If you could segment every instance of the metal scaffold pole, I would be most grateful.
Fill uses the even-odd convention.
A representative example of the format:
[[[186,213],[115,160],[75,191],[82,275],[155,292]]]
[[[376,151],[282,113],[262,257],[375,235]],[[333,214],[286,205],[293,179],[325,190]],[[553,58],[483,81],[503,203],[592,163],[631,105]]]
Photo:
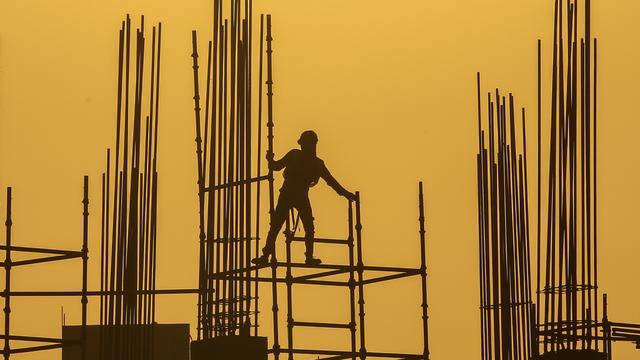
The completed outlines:
[[[9,360],[11,351],[9,333],[10,335],[10,330],[11,298],[10,294],[11,290],[11,270],[12,266],[11,249],[12,243],[11,245],[12,209],[12,188],[8,186],[7,191],[6,220],[5,222],[6,236],[5,259],[3,265],[5,272],[5,288],[4,295],[5,299],[4,304],[4,332],[5,336],[4,341],[3,356],[5,360]]]
[[[88,261],[88,225],[89,213],[88,209],[89,203],[88,191],[89,185],[89,177],[84,175],[83,198],[83,220],[82,251],[82,294],[81,298],[82,314],[82,324],[81,322],[82,330],[81,340],[82,352],[82,360],[87,360],[87,307],[88,299],[87,295]]]
[[[273,158],[274,154],[274,146],[273,141],[274,137],[273,130],[274,125],[273,120],[273,67],[272,30],[271,15],[267,15],[266,20],[266,33],[267,73],[267,127],[268,133],[267,137],[268,143],[267,158]],[[278,331],[278,308],[277,273],[277,264],[276,251],[274,247],[271,266],[272,272],[272,291],[273,331],[273,352],[275,360],[279,360],[280,350]],[[269,187],[269,212],[273,222],[274,213],[274,179],[273,170],[269,167],[268,177]]]
[[[421,262],[420,270],[421,280],[421,286],[422,302],[421,306],[422,310],[423,330],[423,336],[424,346],[423,355],[425,360],[429,360],[428,323],[428,310],[427,287],[427,266],[425,226],[424,196],[423,191],[423,183],[419,182],[419,220],[420,228],[419,232],[420,236]]]
[[[356,221],[355,225],[356,235],[357,270],[358,286],[358,299],[359,311],[360,333],[360,347],[359,351],[361,360],[366,359],[367,353],[365,339],[365,312],[364,308],[365,304],[364,295],[364,270],[362,242],[362,225],[361,220],[360,197],[360,193],[356,191],[356,202],[355,206],[356,210]]]

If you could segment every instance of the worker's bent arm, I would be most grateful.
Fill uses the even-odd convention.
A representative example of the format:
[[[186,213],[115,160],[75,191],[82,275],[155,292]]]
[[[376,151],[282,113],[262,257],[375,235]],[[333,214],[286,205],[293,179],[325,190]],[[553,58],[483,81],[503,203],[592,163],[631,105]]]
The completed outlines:
[[[324,164],[323,163],[320,175],[330,187],[336,191],[339,195],[344,196],[348,198],[350,198],[352,194],[339,184],[338,182],[331,174]]]
[[[278,160],[273,160],[269,162],[269,168],[274,171],[278,171],[283,169],[288,163],[292,155],[293,150],[290,150],[285,156]]]

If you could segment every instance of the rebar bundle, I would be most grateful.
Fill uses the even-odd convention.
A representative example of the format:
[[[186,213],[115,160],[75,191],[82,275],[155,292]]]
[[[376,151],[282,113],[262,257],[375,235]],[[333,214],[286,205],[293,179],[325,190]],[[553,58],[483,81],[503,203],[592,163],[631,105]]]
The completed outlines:
[[[481,329],[482,359],[530,359],[533,353],[532,332],[535,321],[532,317],[528,207],[526,142],[525,127],[525,110],[522,108],[522,139],[518,146],[514,98],[510,93],[508,97],[502,96],[497,89],[494,98],[490,92],[487,98],[487,122],[483,125],[481,100],[480,77],[479,73],[477,77],[479,142],[479,151],[477,156],[478,208],[480,271]]]
[[[544,265],[544,272],[538,282],[539,328],[544,353],[553,353],[563,350],[572,351],[599,350],[602,342],[598,340],[599,312],[598,306],[597,231],[597,106],[596,77],[597,41],[591,37],[590,0],[585,0],[583,9],[577,0],[555,1],[553,54],[549,142],[548,182],[546,190],[546,223],[541,233],[543,238],[538,245],[538,274]],[[541,253],[541,242],[545,247]]]
[[[252,71],[256,63],[252,49],[253,24],[251,0],[230,0],[228,9],[223,9],[223,0],[214,0],[213,39],[208,45],[205,94],[203,99],[204,107],[204,120],[201,115],[200,77],[197,32],[192,32],[196,145],[199,192],[199,241],[200,247],[199,268],[198,339],[240,334],[249,336],[252,326],[257,336],[257,317],[258,311],[257,282],[250,280],[251,272],[258,270],[249,263],[259,253],[261,183],[269,180],[270,209],[273,210],[273,174],[262,174],[263,139],[262,104],[263,20],[261,16],[258,88],[258,98],[254,99],[254,76]],[[267,125],[268,153],[273,154],[273,129],[272,110]],[[229,11],[229,19],[223,19],[223,13]],[[231,276],[222,278],[216,275],[226,274]],[[267,83],[270,89],[272,82],[270,77]],[[270,30],[270,16],[267,21]]]
[[[102,176],[101,273],[100,284],[100,323],[103,327],[100,342],[100,354],[102,359],[153,359],[153,324],[155,320],[155,298],[157,203],[158,178],[157,167],[158,122],[160,78],[161,23],[152,30],[150,80],[145,79],[145,57],[147,46],[143,16],[133,38],[136,42],[132,44],[131,21],[128,15],[119,32],[118,85],[117,93],[115,161],[112,167],[111,150],[107,150],[106,172]],[[148,115],[143,116],[144,106],[148,106]],[[132,61],[135,68],[131,69]]]

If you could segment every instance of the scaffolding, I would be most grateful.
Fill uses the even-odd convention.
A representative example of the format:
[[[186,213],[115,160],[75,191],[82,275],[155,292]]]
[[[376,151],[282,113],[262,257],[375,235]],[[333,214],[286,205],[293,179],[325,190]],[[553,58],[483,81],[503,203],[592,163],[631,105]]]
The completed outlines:
[[[388,358],[411,359],[429,359],[426,268],[426,248],[424,206],[422,182],[419,187],[420,261],[421,267],[417,269],[411,268],[375,266],[364,265],[363,254],[360,194],[356,193],[356,202],[349,201],[347,214],[348,222],[348,238],[315,238],[313,243],[334,246],[346,245],[348,249],[348,259],[345,264],[328,264],[312,265],[292,262],[291,249],[292,243],[305,241],[304,237],[295,236],[298,219],[292,215],[288,220],[285,232],[286,249],[285,254],[286,262],[277,261],[275,253],[270,265],[272,277],[256,277],[254,281],[270,282],[273,290],[273,312],[274,332],[273,345],[269,352],[278,360],[281,354],[286,354],[288,359],[293,359],[295,354],[329,356],[325,359]],[[367,350],[365,331],[365,285],[409,277],[420,276],[421,282],[423,337],[423,354],[390,353]],[[347,288],[349,293],[349,322],[333,323],[313,321],[296,321],[293,314],[293,293],[294,285],[325,286]],[[351,345],[349,350],[306,349],[294,346],[294,331],[295,327],[302,328],[344,329],[349,331]],[[278,315],[277,289],[283,283],[286,288],[287,348],[281,348],[277,333]],[[386,273],[386,275],[371,277],[366,276],[367,272]],[[348,281],[338,279],[342,275],[348,275]],[[278,268],[284,269],[285,275],[278,274]],[[233,276],[233,274],[217,274],[221,277]],[[296,270],[305,274],[295,274]]]
[[[349,254],[344,264],[310,265],[292,262],[291,245],[305,239],[295,236],[298,221],[292,211],[286,223],[285,238],[286,250],[285,261],[278,261],[274,252],[270,265],[252,265],[249,261],[259,255],[261,202],[261,186],[268,185],[268,212],[273,216],[275,199],[273,170],[269,169],[264,174],[261,164],[263,140],[266,140],[267,159],[274,155],[273,62],[273,43],[271,15],[260,16],[257,98],[252,98],[254,90],[252,71],[255,61],[252,51],[252,0],[230,0],[230,19],[223,19],[222,0],[214,0],[213,40],[208,43],[203,122],[197,32],[192,34],[196,155],[198,168],[199,230],[200,255],[199,263],[198,340],[235,336],[258,336],[258,283],[271,284],[273,335],[270,353],[276,360],[285,353],[290,360],[297,354],[311,354],[334,359],[376,358],[429,359],[428,344],[425,224],[422,183],[419,188],[421,268],[369,266],[364,264],[363,251],[360,195],[348,203],[347,218],[347,238],[315,238],[313,243],[331,246],[346,246]],[[420,275],[421,280],[424,345],[422,354],[383,353],[367,350],[365,331],[365,285]],[[294,285],[342,287],[348,289],[350,319],[340,323],[316,321],[296,321],[293,315]],[[347,350],[305,349],[294,346],[294,328],[348,329],[351,347]],[[286,289],[286,323],[281,325],[278,295],[281,285]],[[286,347],[281,346],[279,329],[286,326]],[[264,61],[266,66],[266,94],[262,92]],[[381,272],[386,274],[376,277],[367,277],[368,272]],[[270,271],[270,276],[261,275],[260,270]],[[262,100],[266,95],[266,110]],[[263,124],[263,110],[267,118]],[[348,275],[348,280],[339,279]]]
[[[8,186],[6,197],[7,201],[5,226],[6,241],[5,245],[0,245],[0,250],[5,250],[5,258],[1,265],[5,272],[5,288],[2,294],[4,301],[4,331],[0,338],[4,340],[4,345],[2,350],[3,358],[8,360],[12,354],[21,354],[62,348],[64,346],[80,346],[83,360],[87,360],[86,351],[86,343],[87,305],[88,301],[87,280],[88,250],[88,222],[89,214],[88,209],[89,201],[88,194],[89,178],[85,175],[83,189],[83,210],[82,247],[79,251],[43,248],[16,246],[12,244],[12,188]],[[19,292],[11,290],[11,273],[13,268],[23,266],[41,264],[61,261],[81,258],[82,262],[82,280],[80,292],[74,292],[73,296],[80,297],[82,320],[81,341],[70,341],[57,338],[16,335],[11,335],[11,299],[17,297],[38,297],[42,296],[41,292]],[[11,341],[43,343],[43,345],[15,348],[11,348]],[[11,255],[16,253],[32,254],[39,256],[31,259],[13,261]],[[52,296],[66,296],[69,292],[57,291],[47,292]]]

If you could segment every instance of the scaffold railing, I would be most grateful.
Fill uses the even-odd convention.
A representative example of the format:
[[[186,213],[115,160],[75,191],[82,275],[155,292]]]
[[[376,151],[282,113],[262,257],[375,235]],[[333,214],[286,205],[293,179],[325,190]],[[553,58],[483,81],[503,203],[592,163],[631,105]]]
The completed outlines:
[[[5,288],[1,295],[4,299],[4,332],[0,335],[0,339],[4,340],[4,345],[2,350],[3,358],[8,360],[12,354],[30,353],[48,350],[59,349],[65,346],[81,346],[81,359],[86,360],[86,333],[88,296],[87,285],[88,243],[88,224],[89,214],[88,209],[89,203],[88,192],[89,180],[88,176],[84,176],[83,189],[83,216],[82,247],[79,251],[32,247],[16,246],[12,245],[12,188],[8,186],[6,196],[5,244],[0,246],[0,250],[5,250],[5,259],[0,265],[5,270]],[[12,296],[20,295],[25,296],[41,296],[38,291],[30,294],[19,294],[11,291],[12,269],[17,267],[63,261],[81,258],[82,262],[81,291],[72,292],[74,296],[80,297],[82,322],[81,339],[77,341],[66,340],[58,338],[15,335],[11,335],[11,304]],[[11,256],[16,252],[37,255],[37,257],[29,259],[14,261]],[[11,341],[18,341],[32,343],[42,343],[42,345],[29,346],[17,348],[11,348]],[[51,295],[60,295],[64,292],[50,291]]]
[[[294,242],[304,241],[303,237],[295,236],[295,222],[291,217],[287,222],[287,227],[284,233],[286,240],[285,262],[278,261],[275,252],[269,264],[252,266],[246,269],[241,269],[213,274],[214,279],[227,280],[243,277],[244,281],[270,283],[272,287],[272,306],[274,330],[271,347],[268,352],[278,360],[283,353],[290,360],[297,354],[328,356],[324,359],[389,358],[414,359],[429,359],[428,340],[428,324],[427,301],[425,222],[422,183],[420,183],[419,193],[420,213],[419,219],[420,229],[420,268],[365,265],[363,259],[363,245],[360,194],[356,193],[357,201],[349,201],[347,214],[348,222],[348,234],[346,238],[314,238],[314,244],[335,246],[346,245],[348,249],[348,259],[342,264],[322,264],[316,265],[294,262],[291,255],[291,247]],[[368,350],[366,345],[365,318],[365,286],[372,284],[405,278],[420,275],[422,294],[422,313],[424,346],[422,354],[409,354],[378,352]],[[294,286],[305,285],[339,287],[349,289],[349,320],[342,322],[326,322],[316,319],[300,321],[295,319],[293,312]],[[350,346],[348,350],[309,349],[296,347],[294,341],[294,328],[344,329],[349,331]],[[278,288],[283,285],[286,287],[286,310],[287,346],[282,348],[277,335],[279,320]],[[258,271],[262,269],[271,269],[271,276],[261,276]],[[247,270],[259,274],[246,277]],[[339,279],[345,275],[349,276],[347,280]],[[374,271],[376,276],[366,276]]]

